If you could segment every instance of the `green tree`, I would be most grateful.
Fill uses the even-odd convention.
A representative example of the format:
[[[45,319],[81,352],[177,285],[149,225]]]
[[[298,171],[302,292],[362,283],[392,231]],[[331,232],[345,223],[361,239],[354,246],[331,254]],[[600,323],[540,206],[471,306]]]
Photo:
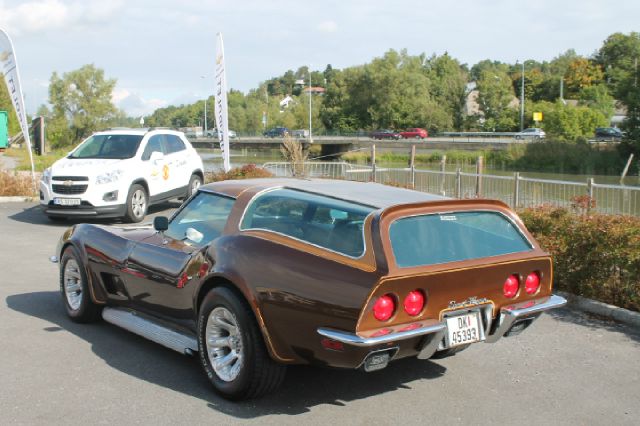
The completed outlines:
[[[617,99],[621,99],[625,97],[625,91],[628,85],[627,82],[634,72],[635,61],[640,59],[640,33],[636,32],[632,32],[628,34],[617,33],[612,34],[606,39],[596,55],[595,59],[605,72],[606,81],[612,93]]]
[[[513,117],[516,110],[512,104],[515,98],[513,89],[512,80],[504,69],[499,67],[495,68],[487,68],[481,71],[477,84],[477,88],[479,92],[478,101],[485,120],[484,128],[488,130],[505,131],[514,130],[516,123]]]
[[[604,74],[599,64],[597,64],[585,58],[577,58],[570,63],[565,75],[565,93],[567,94],[567,98],[573,99],[578,97],[581,91],[594,85],[602,82],[604,78]]]
[[[555,102],[547,102],[545,101],[533,104],[527,104],[525,116],[530,125],[532,121],[531,117],[533,112],[543,112],[543,118],[542,127],[548,134],[549,139],[553,139],[566,142],[577,142],[593,136],[594,128],[608,125],[608,119],[600,112],[595,109],[585,106],[579,106],[565,105],[562,101],[558,100]]]
[[[103,127],[117,116],[117,110],[111,101],[113,89],[116,83],[116,79],[105,79],[104,71],[91,64],[83,66],[79,69],[64,74],[60,77],[54,72],[50,80],[49,93],[49,102],[52,106],[52,120],[57,123],[67,123],[68,132],[61,134],[47,135],[54,147],[74,144],[85,138],[95,131]]]

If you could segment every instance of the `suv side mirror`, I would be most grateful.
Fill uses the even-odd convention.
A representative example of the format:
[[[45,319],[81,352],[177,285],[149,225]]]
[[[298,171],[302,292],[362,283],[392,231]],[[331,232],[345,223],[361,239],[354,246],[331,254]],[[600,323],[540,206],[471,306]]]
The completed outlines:
[[[150,160],[150,161],[156,164],[164,159],[164,155],[162,152],[158,151],[154,151],[151,153]]]
[[[154,218],[153,223],[154,229],[161,232],[166,231],[168,228],[169,222],[167,217],[163,216],[158,216]]]

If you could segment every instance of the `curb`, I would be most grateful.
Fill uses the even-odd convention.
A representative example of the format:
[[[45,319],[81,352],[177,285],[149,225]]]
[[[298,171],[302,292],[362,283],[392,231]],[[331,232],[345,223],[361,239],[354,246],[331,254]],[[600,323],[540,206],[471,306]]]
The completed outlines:
[[[623,323],[636,328],[640,328],[640,313],[583,297],[564,292],[558,291],[557,294],[567,299],[569,305],[582,311],[597,315]]]
[[[36,197],[30,196],[0,196],[0,203],[24,202],[34,202],[36,201]]]

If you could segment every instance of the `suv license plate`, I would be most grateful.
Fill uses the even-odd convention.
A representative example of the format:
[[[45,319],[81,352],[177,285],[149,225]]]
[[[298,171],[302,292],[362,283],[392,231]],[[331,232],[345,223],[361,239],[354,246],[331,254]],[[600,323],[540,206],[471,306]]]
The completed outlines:
[[[463,315],[447,318],[447,330],[448,343],[447,347],[451,348],[457,346],[476,342],[480,341],[480,334],[478,316],[476,312]]]
[[[80,205],[81,203],[81,199],[75,198],[54,198],[53,203],[57,205],[66,206],[73,206]]]

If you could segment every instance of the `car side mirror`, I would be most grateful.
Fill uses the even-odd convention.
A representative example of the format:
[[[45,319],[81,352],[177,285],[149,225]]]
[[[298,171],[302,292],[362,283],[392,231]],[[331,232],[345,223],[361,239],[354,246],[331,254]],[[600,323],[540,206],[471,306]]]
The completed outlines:
[[[163,232],[167,230],[168,229],[169,221],[167,217],[163,216],[158,216],[154,218],[153,223],[154,229],[157,231]]]
[[[158,151],[154,151],[151,153],[150,160],[152,163],[157,164],[160,162],[164,159],[164,155],[162,152]]]

